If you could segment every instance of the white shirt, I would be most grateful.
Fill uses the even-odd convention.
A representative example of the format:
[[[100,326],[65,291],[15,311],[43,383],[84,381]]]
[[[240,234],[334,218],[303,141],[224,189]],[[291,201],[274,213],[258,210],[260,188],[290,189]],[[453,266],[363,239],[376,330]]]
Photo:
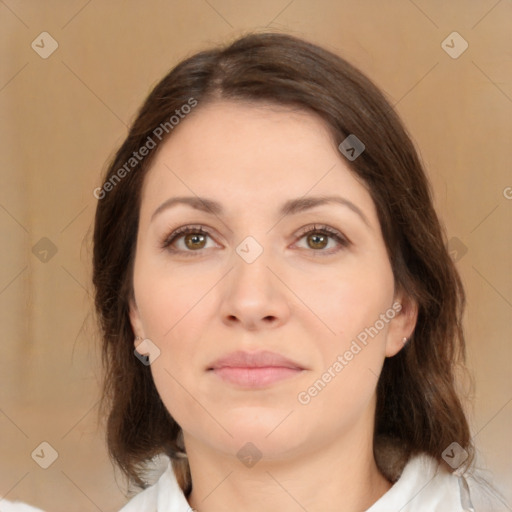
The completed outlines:
[[[492,495],[486,495],[472,477],[466,478],[448,472],[433,458],[424,453],[411,458],[405,466],[398,480],[382,497],[365,512],[504,512],[512,510]],[[133,497],[119,512],[191,512],[191,509],[176,479],[169,460],[167,466],[155,484],[142,491]],[[0,512],[44,512],[39,509],[20,503],[12,503],[0,499]]]
[[[511,511],[504,505],[499,509],[497,499],[487,499],[472,479],[458,476],[447,471],[433,458],[425,454],[421,454],[411,458],[405,466],[400,477],[390,489],[365,512],[500,512]],[[191,508],[176,480],[170,463],[156,484],[146,489],[137,495],[122,508],[120,512],[190,512]]]

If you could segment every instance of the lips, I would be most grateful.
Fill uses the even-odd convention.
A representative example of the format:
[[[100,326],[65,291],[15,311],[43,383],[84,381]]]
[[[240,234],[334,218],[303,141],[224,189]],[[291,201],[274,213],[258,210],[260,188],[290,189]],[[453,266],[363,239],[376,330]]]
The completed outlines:
[[[301,365],[279,354],[267,351],[263,351],[252,353],[248,352],[238,351],[230,354],[217,360],[206,369],[224,381],[242,388],[262,388],[278,382],[285,379],[296,376],[306,370]]]
[[[252,352],[237,351],[219,359],[212,363],[208,368],[209,371],[226,367],[235,368],[265,368],[269,367],[284,368],[299,370],[305,369],[299,364],[277,353],[266,351]]]

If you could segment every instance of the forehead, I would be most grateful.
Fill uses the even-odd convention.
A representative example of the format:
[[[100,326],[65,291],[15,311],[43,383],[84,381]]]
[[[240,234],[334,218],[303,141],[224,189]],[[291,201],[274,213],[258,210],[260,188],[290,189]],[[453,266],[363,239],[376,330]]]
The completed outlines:
[[[265,205],[269,207],[288,198],[322,194],[340,193],[359,203],[362,208],[373,211],[373,202],[365,186],[354,174],[339,151],[326,123],[313,113],[285,106],[227,101],[217,101],[204,105],[199,104],[193,112],[185,117],[161,146],[145,178],[143,192],[143,204],[149,202],[153,205],[171,195],[192,195],[214,197],[221,202],[239,201],[239,205]]]

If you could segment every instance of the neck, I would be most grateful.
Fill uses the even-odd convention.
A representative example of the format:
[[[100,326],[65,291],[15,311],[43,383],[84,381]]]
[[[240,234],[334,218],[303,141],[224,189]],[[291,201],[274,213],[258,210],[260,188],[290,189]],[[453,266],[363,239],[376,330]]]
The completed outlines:
[[[366,510],[391,488],[391,483],[380,473],[374,460],[371,439],[359,433],[315,448],[307,453],[285,459],[269,460],[262,459],[249,469],[235,457],[224,455],[203,444],[189,441],[187,448],[193,485],[188,501],[191,507],[198,512],[216,512],[238,510],[249,512],[264,510],[268,512],[317,512],[336,509],[351,512]]]

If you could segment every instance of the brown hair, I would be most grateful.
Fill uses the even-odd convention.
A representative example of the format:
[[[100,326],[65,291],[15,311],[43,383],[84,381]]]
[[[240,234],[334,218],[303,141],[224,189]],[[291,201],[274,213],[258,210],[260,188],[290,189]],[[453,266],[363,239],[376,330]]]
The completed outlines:
[[[465,353],[462,319],[465,297],[459,276],[446,248],[445,236],[433,207],[429,184],[412,142],[392,107],[374,84],[353,66],[338,56],[313,44],[289,35],[270,33],[248,34],[226,46],[198,53],[181,62],[158,83],[147,98],[106,172],[105,181],[113,184],[98,202],[94,230],[93,279],[95,290],[95,304],[101,327],[105,373],[102,414],[108,414],[107,437],[110,455],[129,479],[140,487],[146,487],[142,477],[144,463],[161,452],[170,456],[179,482],[185,493],[192,489],[187,459],[179,458],[181,429],[165,408],[154,385],[150,369],[134,357],[133,333],[129,319],[129,300],[133,293],[132,278],[142,183],[156,150],[152,151],[119,179],[119,171],[159,127],[192,98],[201,105],[216,98],[287,105],[314,113],[325,121],[337,146],[351,133],[364,142],[365,151],[348,165],[366,185],[375,203],[397,287],[406,291],[418,304],[418,316],[415,331],[406,346],[396,356],[386,359],[378,384],[374,445],[382,438],[390,439],[402,446],[407,456],[424,451],[442,463],[442,453],[454,440],[468,451],[467,467],[473,459],[473,450],[467,421],[456,390],[455,371],[458,365],[463,368]],[[169,134],[156,141],[158,146],[173,133],[167,124]]]

